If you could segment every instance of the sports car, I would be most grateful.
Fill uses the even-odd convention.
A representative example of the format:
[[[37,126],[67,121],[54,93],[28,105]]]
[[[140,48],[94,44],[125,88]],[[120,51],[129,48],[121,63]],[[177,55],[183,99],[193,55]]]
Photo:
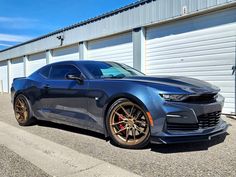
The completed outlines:
[[[225,133],[228,126],[226,122],[221,119],[221,113],[224,102],[224,98],[219,93],[220,89],[212,84],[199,80],[191,78],[178,76],[148,76],[124,64],[113,62],[91,61],[82,60],[78,61],[66,61],[49,64],[39,69],[28,77],[14,78],[11,89],[12,101],[16,119],[21,126],[25,126],[33,124],[37,120],[45,120],[77,127],[97,132],[103,134],[120,147],[129,148],[142,148],[150,143],[178,143],[210,140],[214,136],[220,135]]]

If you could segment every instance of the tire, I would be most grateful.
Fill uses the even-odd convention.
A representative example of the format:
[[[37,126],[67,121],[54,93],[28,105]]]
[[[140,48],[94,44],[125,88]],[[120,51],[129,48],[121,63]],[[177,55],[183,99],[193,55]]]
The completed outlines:
[[[143,148],[149,144],[150,140],[150,125],[148,117],[145,110],[140,106],[137,104],[132,102],[127,99],[121,98],[114,102],[110,107],[107,114],[106,121],[106,126],[109,136],[114,143],[118,146],[123,148],[134,149],[138,149]]]
[[[33,116],[30,102],[29,101],[22,93],[15,98],[14,105],[14,109],[15,117],[17,121],[20,126],[28,126],[33,124],[37,121],[36,120]]]

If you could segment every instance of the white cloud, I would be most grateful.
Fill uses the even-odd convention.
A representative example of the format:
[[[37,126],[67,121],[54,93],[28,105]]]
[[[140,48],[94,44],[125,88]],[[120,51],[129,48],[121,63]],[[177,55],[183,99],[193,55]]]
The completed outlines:
[[[0,16],[0,29],[15,29],[19,30],[30,29],[36,30],[37,29],[50,30],[50,31],[58,27],[53,25],[39,21],[41,20],[36,19],[17,17],[12,17]]]
[[[32,37],[23,35],[18,35],[6,34],[0,33],[0,41],[15,42],[24,42],[28,40],[32,39]]]
[[[10,17],[0,16],[0,22],[7,22],[5,23],[14,22],[14,23],[17,22],[37,22],[37,20],[33,19],[24,18],[20,17]]]
[[[40,22],[39,20],[35,19],[26,18],[18,17],[10,17],[0,16],[0,28],[11,29],[33,29],[37,26],[39,26]]]
[[[9,44],[0,43],[0,46],[9,47],[14,46]]]

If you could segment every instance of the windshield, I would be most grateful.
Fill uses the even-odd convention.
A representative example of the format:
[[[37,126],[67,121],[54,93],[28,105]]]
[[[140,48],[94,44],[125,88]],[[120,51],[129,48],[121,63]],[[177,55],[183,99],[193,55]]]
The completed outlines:
[[[95,62],[93,63],[88,63],[84,64],[84,66],[89,73],[95,78],[97,79],[108,78],[121,78],[133,76],[144,76],[144,74],[136,70],[135,69],[124,64],[120,64],[111,62]]]

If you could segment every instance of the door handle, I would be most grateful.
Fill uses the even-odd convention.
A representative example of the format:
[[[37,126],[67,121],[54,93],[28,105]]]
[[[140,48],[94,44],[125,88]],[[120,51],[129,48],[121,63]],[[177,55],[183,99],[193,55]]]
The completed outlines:
[[[44,86],[44,89],[49,89],[50,87],[48,84]]]
[[[233,76],[236,70],[236,66],[232,66],[232,74]]]

